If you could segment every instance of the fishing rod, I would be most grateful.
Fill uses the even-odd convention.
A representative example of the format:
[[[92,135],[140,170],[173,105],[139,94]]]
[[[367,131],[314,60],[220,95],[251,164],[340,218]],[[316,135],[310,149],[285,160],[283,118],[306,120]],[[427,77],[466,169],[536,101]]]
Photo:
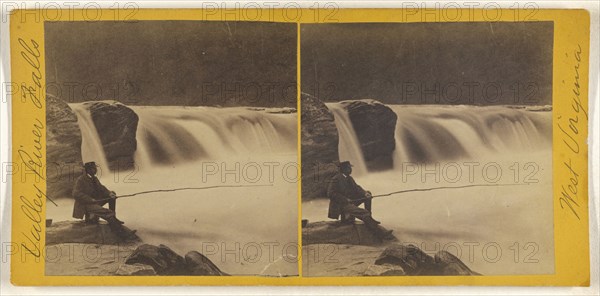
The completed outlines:
[[[253,185],[247,184],[249,185],[219,185],[200,187],[187,187],[171,189],[161,189],[145,191],[129,194],[116,196],[114,199],[129,197],[152,193],[168,192],[172,192],[188,190],[202,190],[206,189],[225,188],[234,188],[257,187],[269,187],[274,185],[272,184],[251,184]],[[102,199],[96,200],[97,202],[101,202],[113,200],[113,198]]]
[[[391,192],[390,193],[374,195],[371,198],[381,197],[390,196],[403,193],[414,192],[421,192],[438,190],[445,189],[458,189],[476,187],[491,187],[512,186],[516,186],[529,185],[527,184],[470,184],[472,185],[454,186],[447,186],[435,187],[425,188],[409,189]],[[362,199],[351,200],[354,201],[365,201],[371,199],[369,198],[360,198]]]
[[[58,207],[58,204],[52,199],[46,195],[46,198],[51,202],[57,207]]]

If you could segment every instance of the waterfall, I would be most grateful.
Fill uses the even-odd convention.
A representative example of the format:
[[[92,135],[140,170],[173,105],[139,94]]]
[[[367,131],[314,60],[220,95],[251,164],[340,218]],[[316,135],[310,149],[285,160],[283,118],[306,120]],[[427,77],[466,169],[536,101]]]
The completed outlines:
[[[189,162],[199,160],[211,160],[241,158],[257,154],[263,155],[287,153],[296,153],[297,145],[296,128],[297,122],[295,113],[289,114],[289,110],[281,109],[269,109],[238,107],[226,108],[202,107],[183,107],[131,106],[139,118],[136,140],[138,145],[134,159],[139,168],[150,168],[155,166]],[[77,115],[82,137],[82,157],[84,162],[95,161],[102,168],[108,168],[108,164],[99,135],[87,106],[81,103],[70,105]]]
[[[147,244],[167,244],[176,252],[183,254],[192,250],[202,251],[199,242],[215,242],[229,250],[238,245],[258,244],[262,246],[274,241],[282,246],[293,245],[297,240],[298,195],[296,183],[291,181],[297,160],[297,113],[289,109],[231,107],[233,108],[131,106],[139,118],[136,134],[137,148],[134,156],[136,170],[125,172],[108,172],[98,176],[103,185],[121,195],[157,190],[228,185],[267,185],[247,188],[224,187],[201,190],[185,190],[173,192],[155,192],[118,200],[118,216]],[[206,255],[214,262],[219,262],[219,268],[231,274],[280,276],[298,274],[297,262],[285,261],[272,264],[270,256],[262,256],[253,262],[233,260],[222,261],[221,252]],[[107,166],[99,136],[104,131],[96,129],[86,105],[72,103],[71,108],[76,112],[83,139],[82,152],[84,161],[95,160],[102,168]],[[59,221],[72,219],[73,199],[60,200],[60,207],[47,208],[47,215]],[[286,256],[294,255],[294,248],[272,250]],[[210,173],[203,169],[207,163],[213,165]]]
[[[463,159],[475,159],[505,153],[513,153],[532,152],[551,147],[552,135],[551,118],[552,114],[546,107],[485,106],[487,107],[471,106],[429,105],[425,106],[407,105],[388,105],[398,116],[394,135],[396,146],[393,157],[395,168],[399,168],[402,163],[430,163]],[[327,106],[334,116],[339,135],[339,152],[340,160],[348,160],[352,162],[358,175],[367,171],[360,144],[349,117],[348,113],[340,103],[326,103]]]
[[[346,109],[341,104],[335,103],[325,103],[329,110],[333,113],[336,126],[339,134],[338,151],[340,161],[349,161],[354,166],[353,173],[358,176],[367,172],[367,169],[361,147],[353,126]]]
[[[82,142],[81,151],[83,163],[94,161],[100,166],[100,169],[108,169],[108,162],[106,158],[102,144],[95,125],[92,119],[91,114],[87,106],[82,103],[72,103],[74,104],[69,104],[70,108],[74,111],[77,117],[82,137]]]
[[[206,107],[146,107],[136,106],[132,108],[139,117],[137,134],[138,146],[135,157],[135,162],[141,167],[148,167],[201,160],[210,160],[229,159],[238,157],[243,158],[255,154],[263,155],[287,153],[296,153],[297,147],[296,129],[297,125],[296,114],[272,113],[278,111],[273,109],[251,109],[243,107],[222,108]]]
[[[421,163],[430,163],[463,159],[478,159],[499,154],[522,153],[533,152],[551,147],[552,135],[551,120],[552,112],[544,111],[531,111],[530,109],[501,106],[490,106],[486,107],[472,106],[417,106],[391,105],[390,107],[398,116],[395,134],[396,149],[394,156],[395,168],[404,162]]]
[[[524,267],[508,257],[490,264],[484,260],[474,260],[468,267],[487,275],[502,275],[514,273],[516,269],[525,274],[539,273],[541,268],[551,274],[554,269],[553,204],[552,177],[552,113],[549,107],[491,106],[388,105],[397,115],[395,131],[386,136],[394,137],[393,168],[381,171],[373,171],[355,177],[357,184],[377,197],[372,202],[372,214],[388,229],[400,234],[402,240],[431,249],[441,245],[495,242],[507,249],[516,241],[535,241],[540,247],[539,262],[548,262],[542,267]],[[328,107],[334,115],[340,138],[339,156],[360,164],[361,147],[347,113],[340,103],[327,103]],[[320,221],[326,219],[329,203],[328,199],[316,199],[302,203],[302,218],[311,221]],[[403,190],[440,188],[447,187],[432,191],[417,191],[391,195],[385,195]],[[481,185],[502,184],[498,187],[450,188],[465,185]],[[485,169],[487,164],[494,164],[498,171]],[[452,253],[459,258],[461,253]]]

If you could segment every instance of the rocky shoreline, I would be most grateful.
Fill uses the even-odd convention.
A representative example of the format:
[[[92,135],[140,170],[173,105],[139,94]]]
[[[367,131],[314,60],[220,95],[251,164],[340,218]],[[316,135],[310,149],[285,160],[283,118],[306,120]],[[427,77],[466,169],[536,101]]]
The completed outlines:
[[[222,271],[204,255],[196,251],[190,251],[183,257],[164,245],[158,246],[147,244],[138,238],[124,242],[110,231],[106,223],[88,224],[82,221],[61,221],[46,227],[46,259],[45,263],[46,275],[92,275],[96,276],[107,275],[130,276],[153,275],[225,276],[229,275]]]
[[[427,275],[446,276],[454,276],[481,275],[472,270],[457,257],[446,251],[438,251],[433,257],[415,246],[401,244],[398,239],[381,242],[374,237],[362,223],[356,223],[352,225],[344,225],[337,221],[307,223],[303,230],[303,274],[308,277],[331,276],[423,276]]]
[[[66,196],[70,196],[75,179],[80,175],[83,164],[81,151],[82,137],[78,122],[77,116],[66,102],[53,96],[48,95],[46,104],[47,108],[46,113],[46,139],[47,161],[46,171],[47,181],[47,195],[51,198]]]

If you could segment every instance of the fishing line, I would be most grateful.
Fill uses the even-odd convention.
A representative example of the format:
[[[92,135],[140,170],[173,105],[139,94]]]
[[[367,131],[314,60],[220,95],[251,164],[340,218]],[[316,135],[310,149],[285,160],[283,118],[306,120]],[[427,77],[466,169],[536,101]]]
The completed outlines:
[[[530,185],[528,184],[470,184],[472,185],[454,186],[447,186],[437,187],[425,188],[411,189],[396,191],[384,194],[375,195],[371,196],[374,198],[377,197],[381,197],[390,196],[403,193],[414,192],[421,192],[437,190],[446,189],[458,189],[476,187],[490,187],[513,186],[517,186]],[[361,198],[354,201],[361,201],[366,200],[369,198]]]
[[[173,192],[187,190],[202,190],[206,189],[225,188],[233,188],[256,187],[269,187],[274,185],[272,184],[255,184],[251,185],[218,185],[202,187],[187,187],[171,189],[161,189],[145,191],[129,194],[124,195],[120,195],[115,198],[131,197],[140,195],[152,193],[169,192]],[[103,199],[97,200],[99,202],[112,200],[112,197],[107,199]]]

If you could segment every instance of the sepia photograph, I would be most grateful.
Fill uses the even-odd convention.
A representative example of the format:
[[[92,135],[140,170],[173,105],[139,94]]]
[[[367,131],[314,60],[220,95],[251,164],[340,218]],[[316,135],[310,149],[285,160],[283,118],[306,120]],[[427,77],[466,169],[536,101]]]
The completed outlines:
[[[437,276],[554,274],[554,244],[552,154],[553,50],[554,22],[450,22],[445,23],[362,23],[302,24],[300,28],[301,65],[302,251],[303,277],[383,276]]]
[[[552,10],[529,2],[507,6],[440,5],[358,5],[345,3],[204,3],[198,6],[134,2],[91,5],[8,5],[5,10],[3,58],[2,159],[4,174],[2,185],[2,295],[24,289],[44,293],[47,287],[76,292],[92,288],[113,293],[164,293],[166,288],[204,294],[219,289],[243,291],[337,291],[379,294],[427,291],[440,294],[478,291],[494,293],[499,286],[531,293],[555,289],[586,293],[598,287],[597,225],[594,154],[594,128],[598,61],[594,33],[598,12],[588,5],[569,5]]]
[[[124,22],[100,21],[96,22],[46,22],[44,28],[47,93],[46,116],[47,142],[47,185],[45,274],[87,276],[127,275],[248,276],[283,277],[298,275],[298,187],[297,46],[297,25],[293,23],[206,21],[146,21]]]

